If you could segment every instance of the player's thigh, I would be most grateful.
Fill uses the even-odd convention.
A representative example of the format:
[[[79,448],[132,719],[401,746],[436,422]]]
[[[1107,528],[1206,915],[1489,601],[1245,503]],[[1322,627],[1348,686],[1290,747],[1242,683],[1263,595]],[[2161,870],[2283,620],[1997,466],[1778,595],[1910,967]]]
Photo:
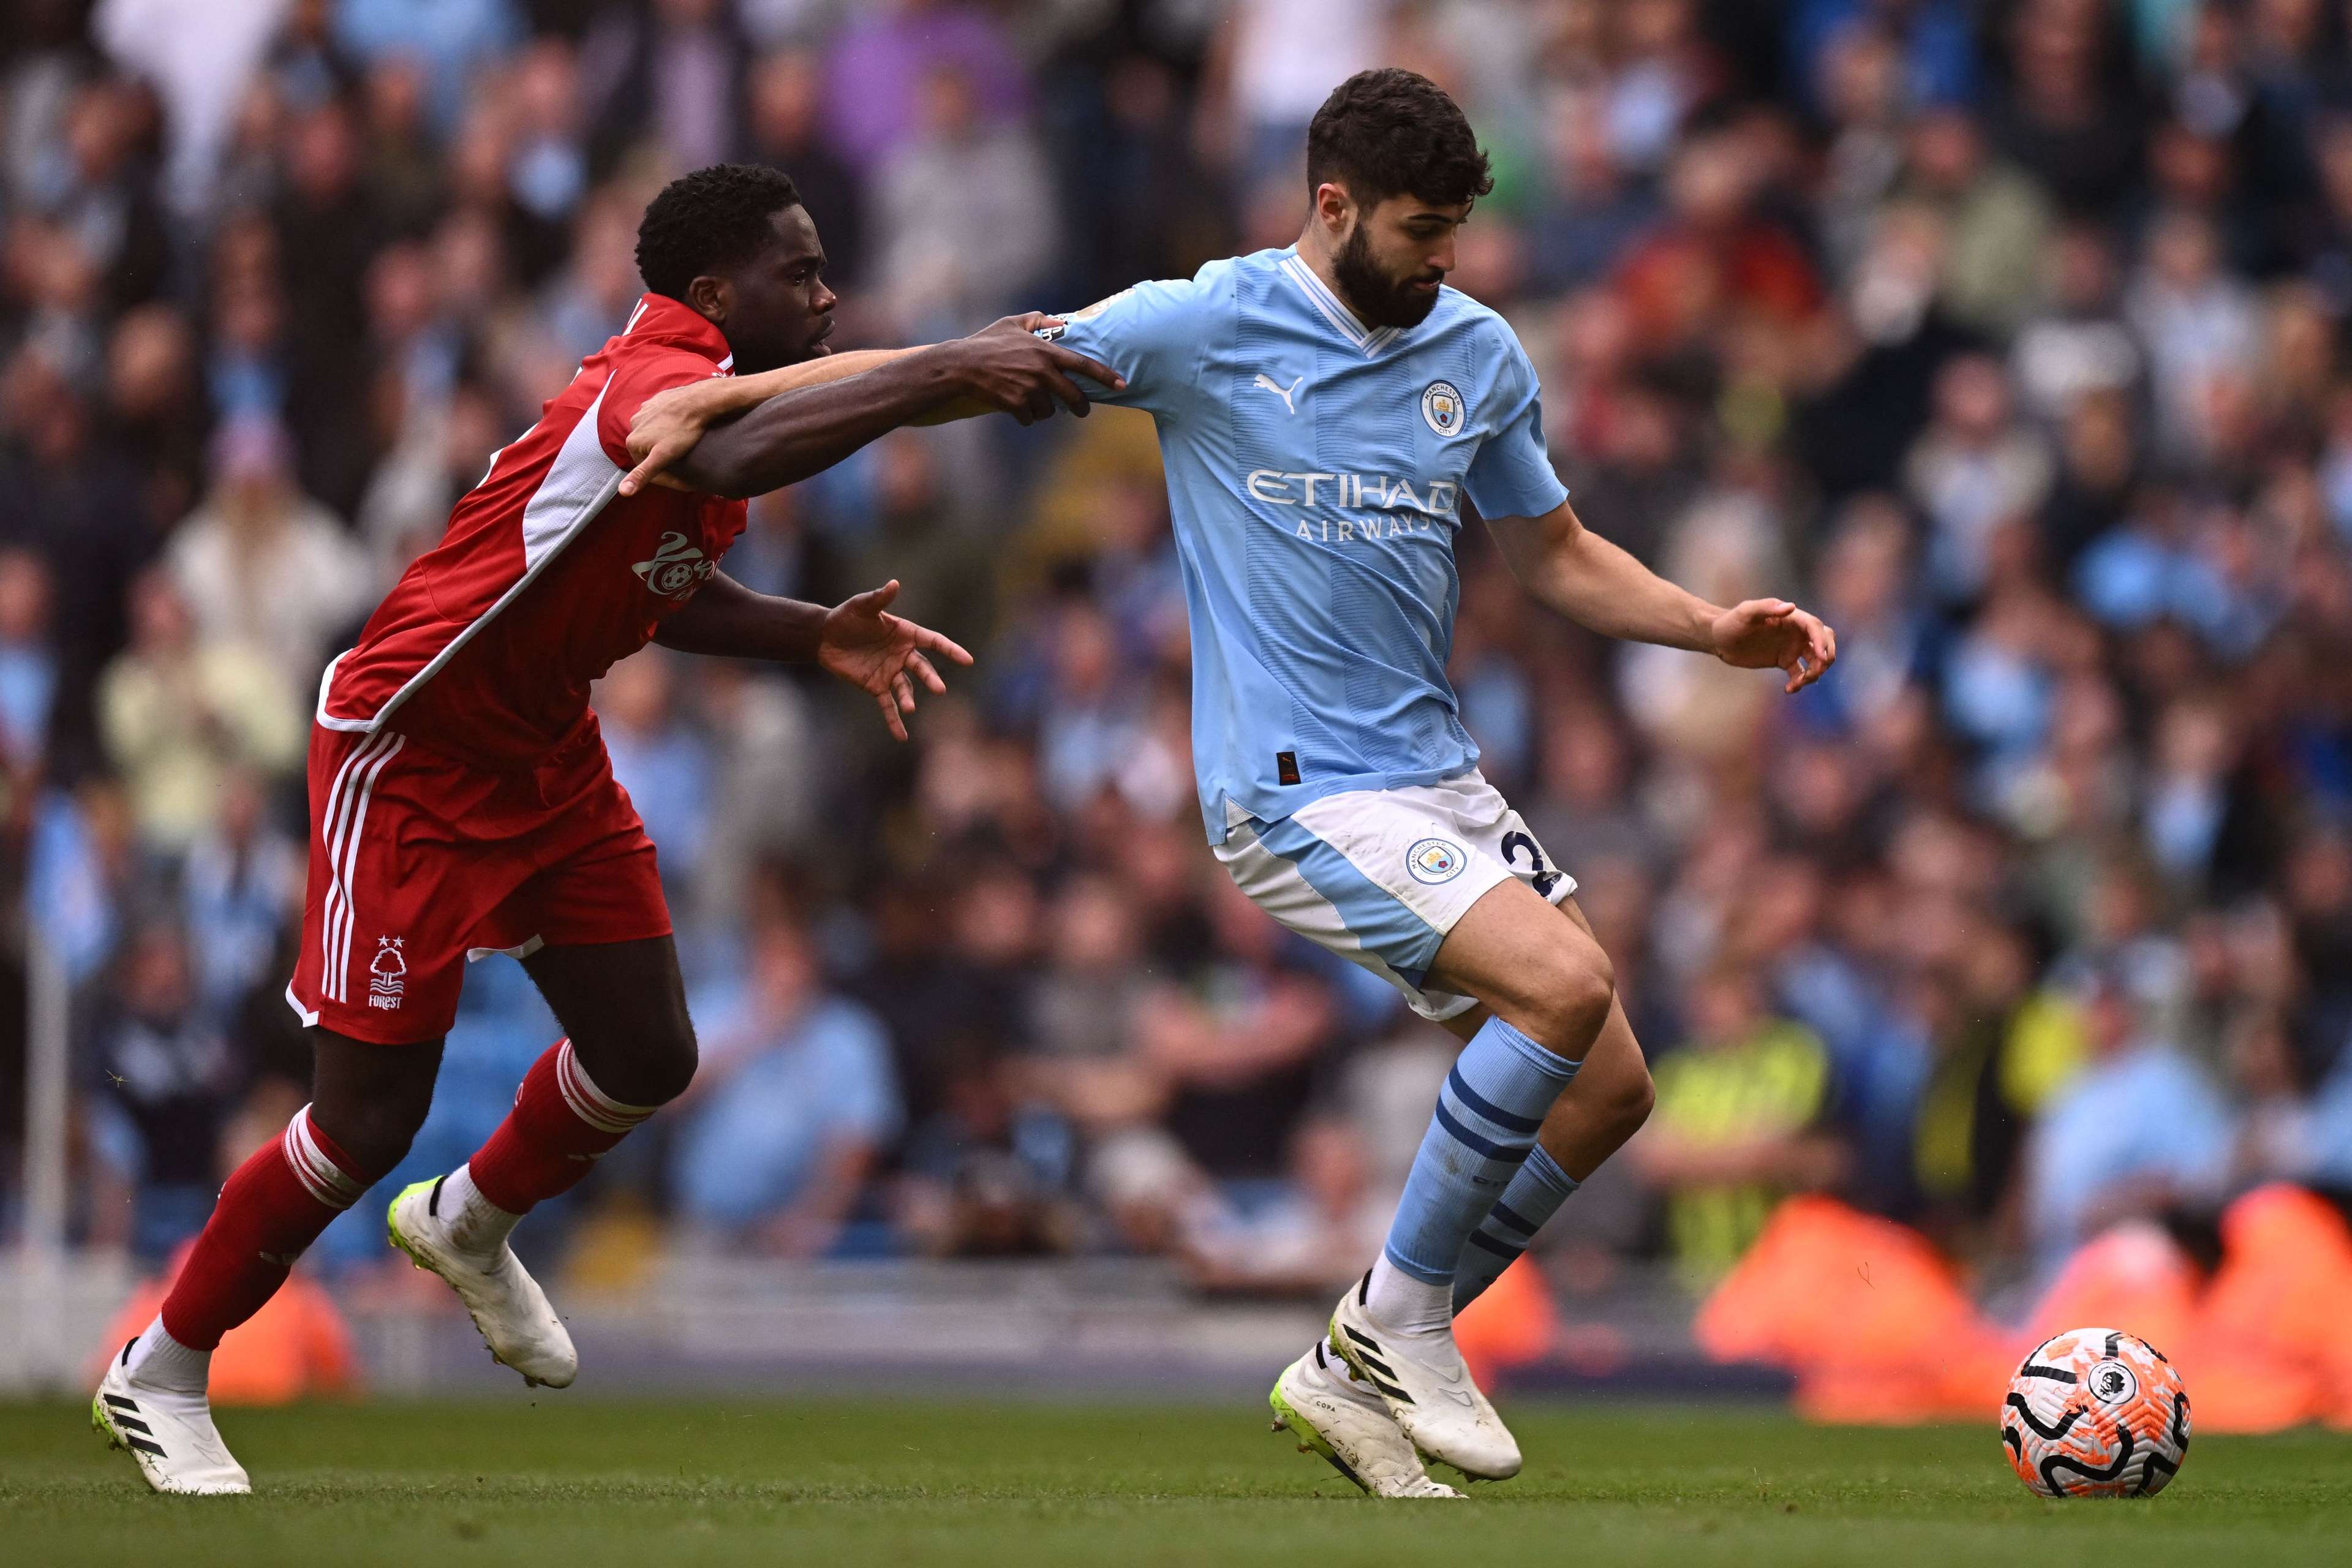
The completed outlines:
[[[322,1026],[310,1031],[313,1051],[311,1116],[318,1125],[365,1173],[382,1175],[398,1163],[428,1113],[445,1044],[441,1037],[394,1045],[358,1039]]]
[[[1610,961],[1588,929],[1517,877],[1496,881],[1451,926],[1429,969],[1429,986],[1470,996],[1549,1047],[1580,1059],[1607,1022],[1614,1005],[1614,978]]]
[[[576,1057],[598,1089],[626,1105],[662,1105],[683,1091],[695,1071],[697,1052],[655,848],[600,750],[583,763],[583,781],[545,829],[528,844],[535,869],[479,928],[479,946],[520,957],[570,1038]]]
[[[666,935],[590,944],[544,945],[523,959],[524,966],[555,1014],[590,1079],[607,1095],[627,1105],[654,1106],[674,1100],[689,1084],[697,1064],[697,1050],[673,936]]]

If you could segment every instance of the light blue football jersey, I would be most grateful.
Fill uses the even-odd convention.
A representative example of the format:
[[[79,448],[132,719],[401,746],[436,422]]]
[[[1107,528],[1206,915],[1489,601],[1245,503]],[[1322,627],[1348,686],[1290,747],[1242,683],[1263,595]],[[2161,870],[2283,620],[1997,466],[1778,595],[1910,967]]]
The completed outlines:
[[[1059,341],[1118,370],[1129,384],[1102,401],[1148,409],[1157,420],[1188,605],[1194,667],[1192,741],[1200,799],[1212,842],[1224,841],[1228,804],[1270,823],[1328,794],[1427,784],[1468,770],[1478,758],[1446,673],[1460,588],[1454,547],[1465,498],[1483,517],[1542,516],[1567,497],[1545,451],[1537,377],[1513,331],[1495,312],[1449,287],[1420,325],[1368,330],[1292,248],[1209,263],[1192,280],[1143,282],[1071,317]]]

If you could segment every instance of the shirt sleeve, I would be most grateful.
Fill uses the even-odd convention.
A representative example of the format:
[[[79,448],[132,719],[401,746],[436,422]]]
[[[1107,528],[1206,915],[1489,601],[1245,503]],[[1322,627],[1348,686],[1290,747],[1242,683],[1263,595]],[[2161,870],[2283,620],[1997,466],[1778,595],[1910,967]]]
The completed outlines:
[[[1545,445],[1538,380],[1516,336],[1506,327],[1501,330],[1503,356],[1502,368],[1487,395],[1501,410],[1468,468],[1465,480],[1465,492],[1482,518],[1541,517],[1561,505],[1569,493],[1552,468]]]
[[[1105,363],[1127,378],[1128,385],[1118,392],[1086,384],[1090,397],[1114,405],[1143,408],[1163,417],[1179,414],[1189,401],[1215,316],[1230,298],[1231,283],[1211,268],[1192,279],[1150,281],[1136,284],[1065,318],[1066,325],[1045,334],[1066,347]]]
[[[597,435],[607,458],[625,470],[633,466],[625,439],[638,409],[661,392],[720,374],[711,361],[686,350],[663,348],[623,354],[603,393],[597,407]]]

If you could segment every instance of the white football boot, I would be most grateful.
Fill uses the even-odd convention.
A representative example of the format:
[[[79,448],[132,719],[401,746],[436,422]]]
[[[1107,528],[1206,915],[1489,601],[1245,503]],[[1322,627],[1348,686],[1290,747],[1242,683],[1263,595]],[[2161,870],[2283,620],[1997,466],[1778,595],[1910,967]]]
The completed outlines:
[[[135,1338],[111,1361],[91,1403],[91,1425],[111,1447],[128,1451],[150,1487],[161,1493],[194,1496],[248,1495],[252,1490],[247,1472],[230,1455],[215,1428],[205,1394],[170,1390],[133,1379],[128,1366]]]
[[[579,1363],[573,1342],[545,1295],[504,1241],[490,1257],[457,1247],[437,1208],[445,1177],[409,1185],[390,1203],[387,1224],[390,1241],[419,1268],[439,1276],[456,1290],[496,1361],[518,1372],[529,1386],[568,1387],[575,1379]]]
[[[1371,1318],[1366,1307],[1370,1274],[1341,1298],[1329,1321],[1329,1346],[1378,1393],[1399,1428],[1422,1455],[1453,1466],[1473,1479],[1504,1479],[1517,1474],[1523,1464],[1518,1446],[1467,1370],[1449,1328],[1410,1333],[1390,1330]]]
[[[1351,1483],[1373,1497],[1401,1499],[1458,1499],[1464,1494],[1428,1477],[1412,1446],[1393,1420],[1381,1397],[1319,1341],[1282,1373],[1269,1395],[1276,1432],[1287,1430],[1299,1440],[1299,1451],[1318,1454]]]

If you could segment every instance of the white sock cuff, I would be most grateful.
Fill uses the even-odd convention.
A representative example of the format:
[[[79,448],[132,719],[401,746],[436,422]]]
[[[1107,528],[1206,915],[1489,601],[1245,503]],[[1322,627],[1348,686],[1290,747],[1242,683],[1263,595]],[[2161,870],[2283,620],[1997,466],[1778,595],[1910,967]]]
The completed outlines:
[[[292,1116],[279,1141],[286,1160],[307,1192],[320,1204],[338,1212],[350,1208],[366,1189],[363,1181],[345,1171],[327,1153],[317,1134],[308,1103]]]
[[[1453,1315],[1453,1281],[1427,1282],[1403,1270],[1385,1251],[1374,1264],[1364,1288],[1364,1306],[1373,1318],[1391,1330],[1408,1332],[1441,1331],[1450,1326]]]
[[[126,1369],[142,1382],[176,1392],[201,1394],[206,1390],[212,1352],[185,1346],[169,1334],[159,1313],[128,1350]]]
[[[559,1045],[556,1067],[556,1082],[569,1108],[578,1119],[597,1131],[614,1134],[625,1133],[655,1113],[658,1107],[641,1107],[620,1102],[599,1089],[589,1077],[567,1037]]]
[[[443,1179],[436,1209],[452,1241],[468,1251],[495,1255],[520,1221],[520,1216],[499,1207],[482,1194],[471,1177],[469,1164],[461,1164]]]

